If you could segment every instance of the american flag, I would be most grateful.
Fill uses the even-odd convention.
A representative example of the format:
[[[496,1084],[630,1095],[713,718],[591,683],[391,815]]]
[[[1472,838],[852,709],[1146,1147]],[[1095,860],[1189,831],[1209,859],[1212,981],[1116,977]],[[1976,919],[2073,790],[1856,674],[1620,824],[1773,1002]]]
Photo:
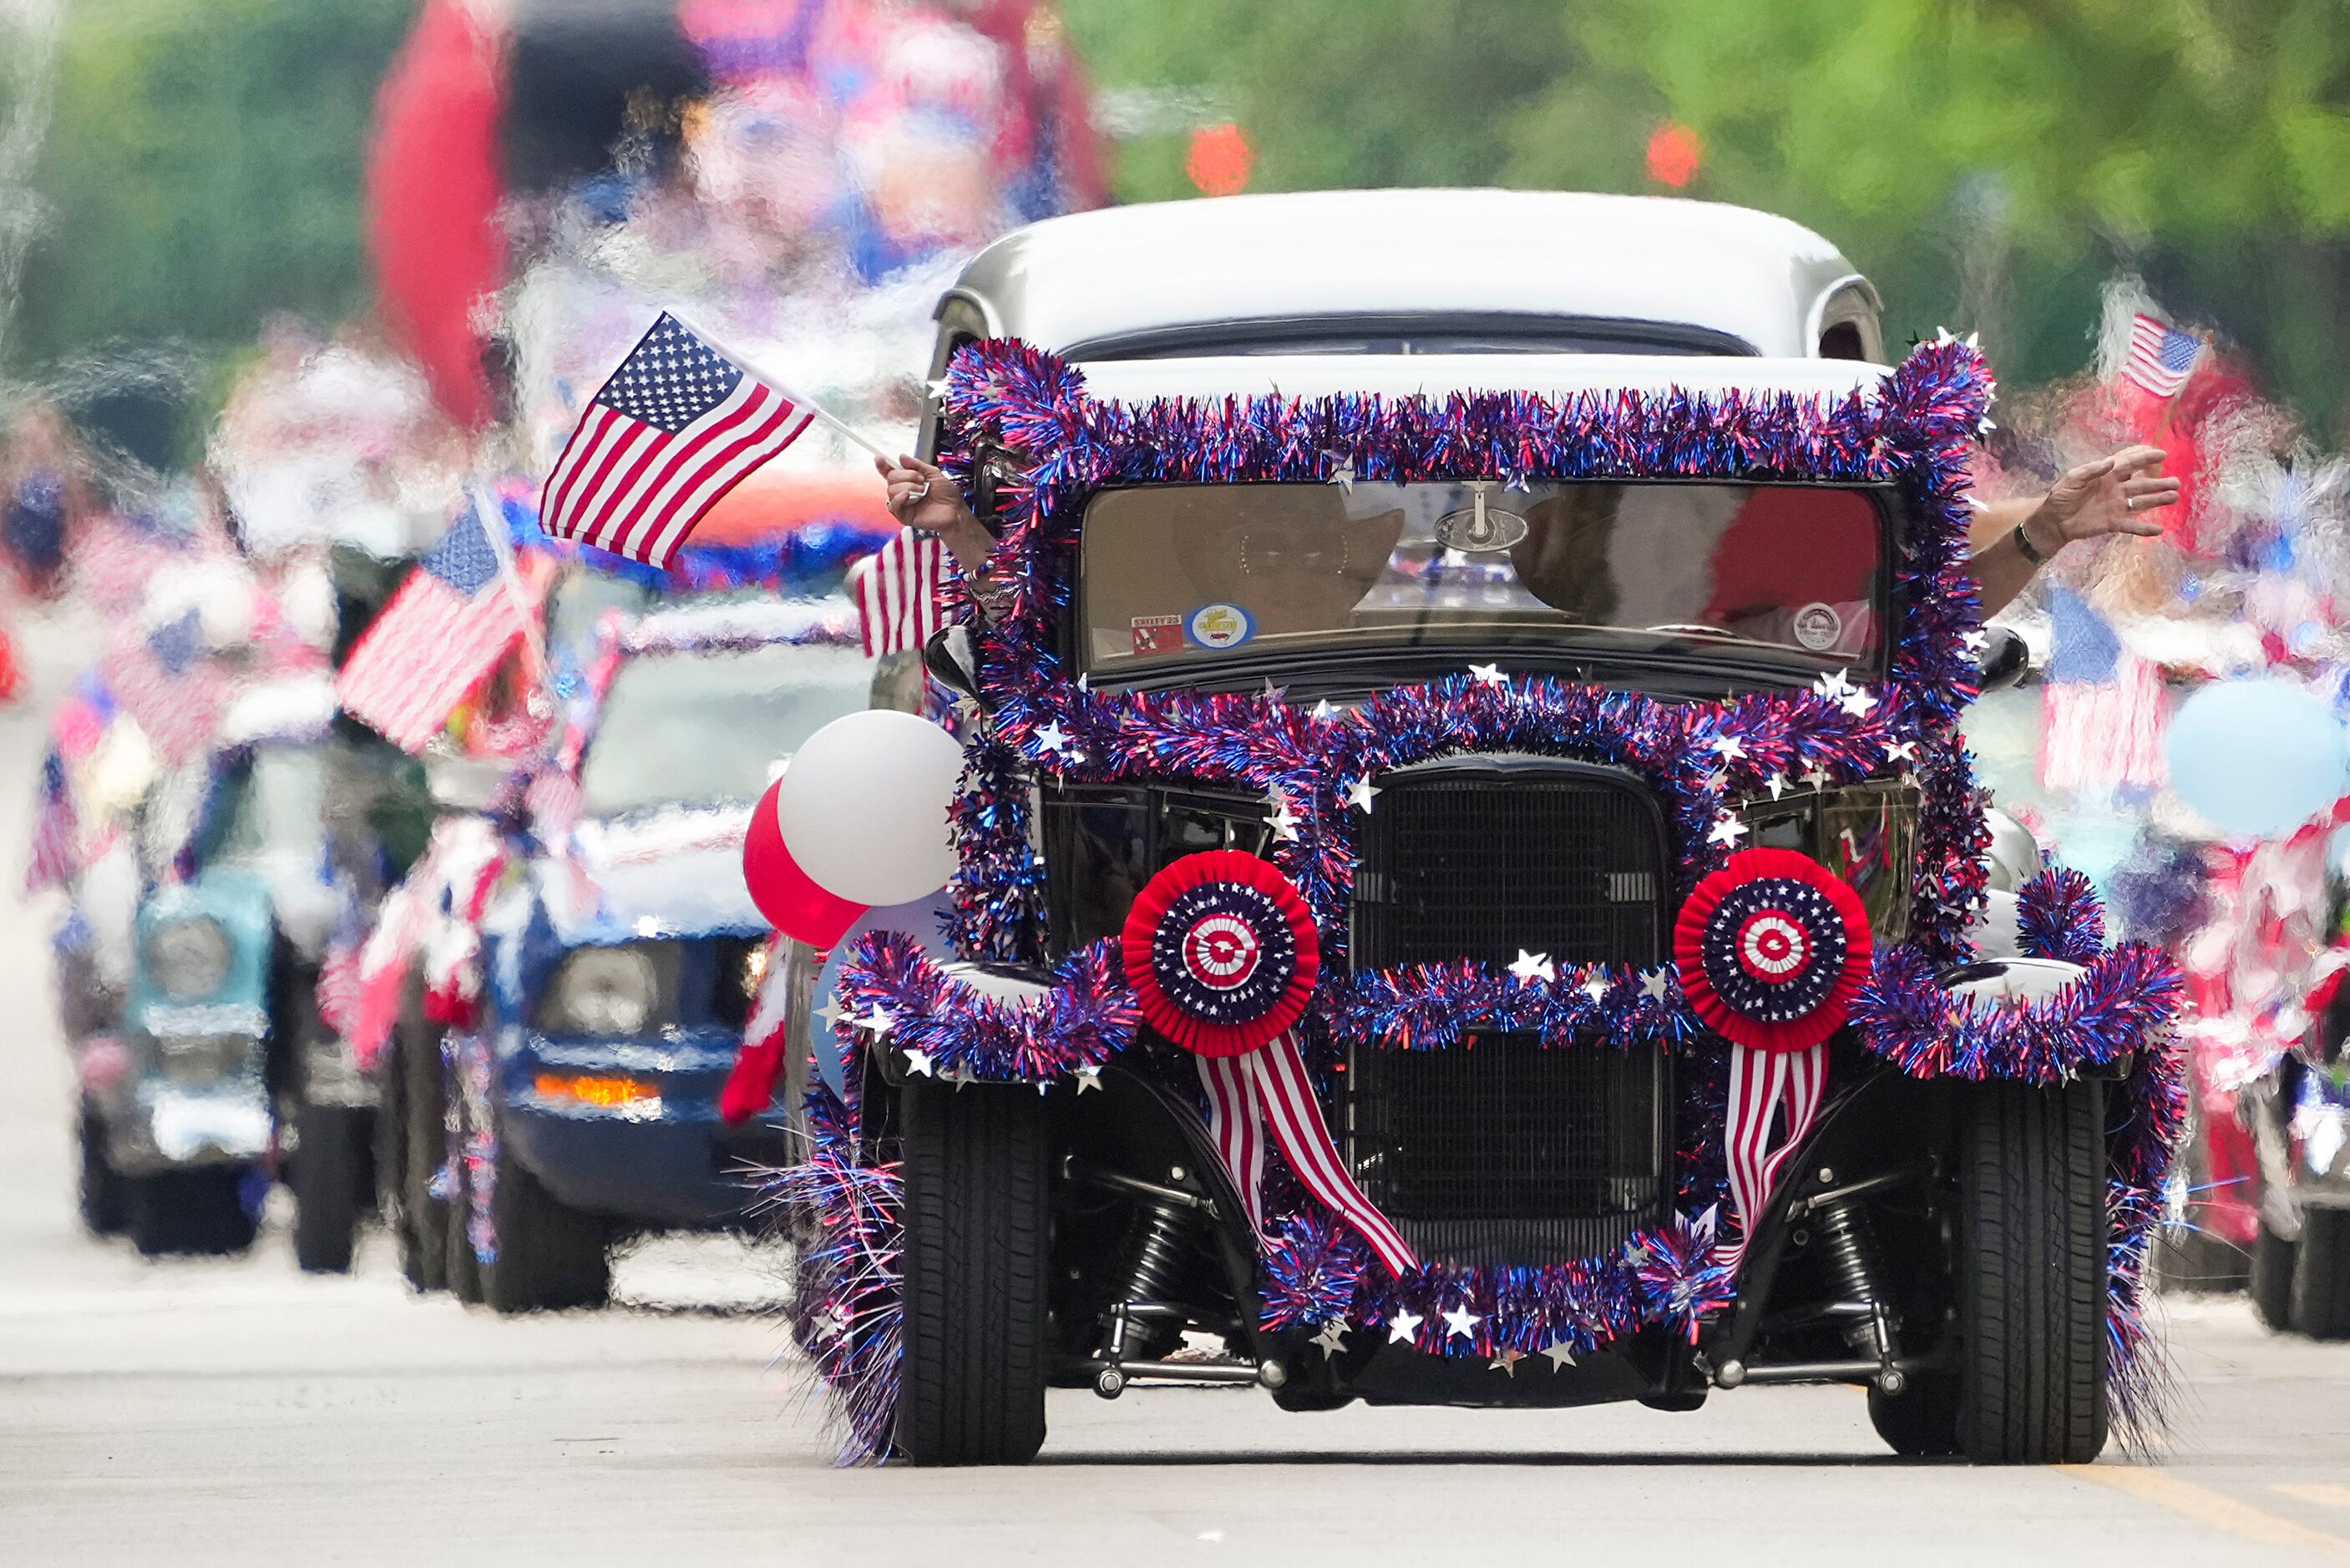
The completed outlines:
[[[79,829],[64,757],[53,747],[43,760],[40,791],[26,877],[26,891],[31,894],[66,882],[78,871],[76,853]]]
[[[2044,789],[2071,791],[2158,787],[2168,780],[2162,747],[2166,723],[2165,691],[2158,669],[2148,661],[2126,654],[2118,659],[2113,680],[2101,681],[2051,680],[2043,686],[2043,729],[2041,753],[2041,784]]]
[[[877,553],[855,564],[848,576],[861,618],[865,654],[872,658],[906,650],[920,651],[943,623],[941,604],[943,592],[946,552],[935,535],[903,528]]]
[[[180,618],[144,632],[135,626],[121,627],[98,667],[118,710],[128,714],[167,762],[177,763],[193,755],[210,741],[234,690],[234,680],[203,650],[199,613],[192,608]]]
[[[665,567],[701,517],[735,483],[785,449],[808,427],[812,412],[711,347],[672,317],[664,312],[592,400],[549,475],[541,501],[542,524],[549,535]]]
[[[508,649],[528,634],[532,611],[478,508],[469,508],[411,574],[356,644],[336,682],[341,707],[410,753],[417,753],[445,724],[453,710],[496,666]]]
[[[2193,372],[2204,348],[2201,340],[2142,312],[2133,317],[2128,349],[2123,368],[2126,378],[2157,398],[2168,398],[2178,392]]]

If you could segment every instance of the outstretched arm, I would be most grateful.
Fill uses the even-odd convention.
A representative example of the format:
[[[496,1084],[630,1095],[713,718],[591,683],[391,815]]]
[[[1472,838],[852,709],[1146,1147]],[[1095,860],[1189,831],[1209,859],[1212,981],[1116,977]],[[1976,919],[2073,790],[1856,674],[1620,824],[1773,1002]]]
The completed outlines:
[[[941,467],[908,454],[893,462],[877,457],[876,465],[888,488],[888,510],[904,525],[937,535],[955,559],[966,580],[975,582],[982,576],[995,541],[972,513],[954,481]]]
[[[2117,533],[2141,536],[2160,535],[2164,524],[2141,514],[2178,501],[2181,482],[2151,472],[2165,457],[2160,448],[2139,444],[2069,471],[2043,495],[1981,504],[1970,529],[1970,567],[1978,582],[1981,615],[1987,618],[2014,601],[2040,566],[2072,542]]]

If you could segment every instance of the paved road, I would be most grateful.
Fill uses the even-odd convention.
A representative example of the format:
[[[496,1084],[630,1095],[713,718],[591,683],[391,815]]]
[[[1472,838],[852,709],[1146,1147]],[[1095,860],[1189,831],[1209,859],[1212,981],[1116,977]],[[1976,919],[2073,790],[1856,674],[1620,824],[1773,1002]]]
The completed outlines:
[[[1045,1459],[1023,1472],[842,1471],[824,1463],[821,1424],[771,1315],[782,1258],[725,1241],[664,1242],[624,1262],[616,1311],[506,1322],[406,1293],[378,1236],[348,1280],[304,1280],[292,1268],[281,1218],[247,1259],[149,1264],[78,1234],[71,1210],[66,1063],[49,1018],[39,945],[48,910],[0,903],[0,972],[20,978],[0,1052],[0,1563],[884,1563],[1470,1562],[1506,1552],[1523,1562],[1650,1563],[2210,1564],[2350,1562],[2350,1352],[2266,1336],[2238,1303],[2175,1303],[2170,1325],[2182,1378],[2177,1433],[2161,1464],[2007,1472],[1894,1461],[1880,1449],[1853,1390],[1751,1388],[1686,1417],[1621,1408],[1549,1413],[1364,1410],[1286,1417],[1253,1391],[1140,1391],[1108,1406],[1084,1393],[1055,1394]],[[18,887],[35,717],[0,715],[0,886]],[[35,647],[36,677],[52,692],[67,649]]]

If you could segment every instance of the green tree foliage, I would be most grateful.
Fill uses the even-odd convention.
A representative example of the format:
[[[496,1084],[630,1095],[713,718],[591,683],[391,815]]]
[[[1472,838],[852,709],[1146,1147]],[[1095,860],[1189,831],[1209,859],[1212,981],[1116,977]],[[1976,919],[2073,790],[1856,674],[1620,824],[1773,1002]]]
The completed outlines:
[[[2286,394],[2330,425],[2350,395],[2350,9],[2339,0],[1512,0],[1492,5],[1286,0],[1280,5],[1151,6],[1141,0],[1066,0],[1072,28],[1106,81],[1181,85],[1219,93],[1260,147],[1255,187],[1492,182],[1535,187],[1657,192],[1642,163],[1648,136],[1669,117],[1695,129],[1708,151],[1689,194],[1777,210],[1827,233],[1881,286],[1893,343],[1939,327],[1979,327],[2012,380],[2063,376],[2085,363],[2099,285],[2120,268],[2139,268],[2181,316],[2219,325]],[[1120,167],[1130,196],[1185,194],[1178,138],[1134,143]]]
[[[36,182],[43,205],[10,337],[10,370],[23,373],[113,340],[178,340],[209,350],[245,342],[271,311],[296,310],[328,321],[365,302],[359,195],[362,147],[376,86],[410,20],[412,0],[73,0],[65,8],[52,120]]]

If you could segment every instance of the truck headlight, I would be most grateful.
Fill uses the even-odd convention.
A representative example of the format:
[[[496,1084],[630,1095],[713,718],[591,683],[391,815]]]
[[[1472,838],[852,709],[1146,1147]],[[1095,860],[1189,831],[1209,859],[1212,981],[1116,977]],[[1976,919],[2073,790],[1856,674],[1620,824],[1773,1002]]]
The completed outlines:
[[[653,961],[646,952],[631,947],[594,947],[575,950],[564,961],[548,989],[542,1008],[542,1026],[551,1033],[619,1036],[641,1034],[654,1020],[660,988]]]
[[[216,993],[227,981],[234,950],[228,933],[216,920],[205,916],[188,916],[161,922],[149,935],[144,953],[148,974],[153,984],[170,999],[183,1002],[202,1000]]]

